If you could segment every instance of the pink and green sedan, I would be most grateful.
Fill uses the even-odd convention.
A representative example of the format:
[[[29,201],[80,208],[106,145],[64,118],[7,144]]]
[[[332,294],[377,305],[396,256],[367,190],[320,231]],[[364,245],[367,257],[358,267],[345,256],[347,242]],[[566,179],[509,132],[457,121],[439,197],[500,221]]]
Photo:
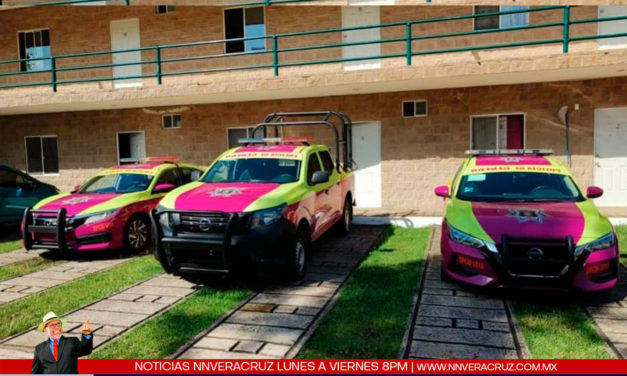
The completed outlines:
[[[48,249],[56,251],[91,251],[123,248],[129,251],[144,250],[150,241],[150,226],[149,213],[166,193],[199,177],[203,171],[201,167],[169,161],[175,158],[149,158],[139,163],[122,165],[101,171],[81,186],[77,186],[73,192],[55,195],[39,202],[32,208],[25,211],[22,226],[23,244],[26,249]]]
[[[619,249],[616,236],[608,218],[602,215],[591,200],[602,195],[602,188],[590,186],[584,193],[576,183],[569,171],[546,151],[530,150],[472,151],[450,184],[435,188],[435,194],[447,200],[446,211],[442,226],[441,247],[442,277],[479,286],[520,286],[534,288],[578,289],[585,291],[596,291],[612,288],[617,282]]]

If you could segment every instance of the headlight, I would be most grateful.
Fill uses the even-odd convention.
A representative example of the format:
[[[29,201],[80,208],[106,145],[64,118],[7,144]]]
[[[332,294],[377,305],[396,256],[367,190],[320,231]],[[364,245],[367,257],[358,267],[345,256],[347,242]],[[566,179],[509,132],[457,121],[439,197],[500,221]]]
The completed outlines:
[[[449,225],[449,234],[451,239],[456,242],[460,244],[472,247],[481,249],[485,249],[493,253],[498,253],[498,251],[494,243],[493,243],[479,239],[461,231],[460,231]]]
[[[286,204],[282,204],[272,208],[261,210],[251,213],[248,222],[248,229],[253,229],[258,227],[272,224],[278,222],[282,218],[283,214]]]
[[[168,212],[166,208],[159,205],[156,209],[158,220],[159,223],[165,236],[173,236],[173,229],[175,225],[180,224],[180,213],[172,213]]]
[[[577,257],[584,251],[588,251],[590,252],[603,249],[609,248],[615,244],[615,237],[613,231],[603,236],[598,239],[580,246],[575,249],[575,256]]]
[[[90,224],[98,222],[106,219],[111,217],[116,213],[118,209],[114,209],[112,210],[106,211],[93,214],[87,216],[84,222],[85,225]]]

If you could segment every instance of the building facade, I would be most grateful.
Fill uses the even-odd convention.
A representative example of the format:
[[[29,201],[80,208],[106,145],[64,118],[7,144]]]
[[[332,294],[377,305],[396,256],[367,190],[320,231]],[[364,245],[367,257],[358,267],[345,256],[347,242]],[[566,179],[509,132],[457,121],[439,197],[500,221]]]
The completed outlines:
[[[143,156],[176,155],[185,161],[206,165],[270,113],[281,111],[339,110],[352,118],[354,158],[357,164],[357,204],[363,210],[441,215],[444,203],[433,195],[433,187],[447,182],[454,175],[468,148],[550,148],[571,167],[581,186],[600,185],[607,193],[596,202],[610,215],[627,215],[627,66],[627,7],[614,6],[484,5],[447,5],[407,2],[403,5],[347,5],[330,2],[308,2],[263,6],[54,6],[2,7],[0,15],[0,161],[67,190],[102,168]],[[311,133],[318,142],[329,142],[323,131]]]

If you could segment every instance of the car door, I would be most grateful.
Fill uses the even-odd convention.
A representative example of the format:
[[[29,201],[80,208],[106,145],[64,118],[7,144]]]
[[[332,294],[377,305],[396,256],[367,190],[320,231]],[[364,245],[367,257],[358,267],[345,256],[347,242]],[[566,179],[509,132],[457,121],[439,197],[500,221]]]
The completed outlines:
[[[341,196],[341,190],[339,173],[336,171],[334,163],[328,150],[323,150],[318,153],[322,164],[322,169],[329,173],[329,182],[322,184],[326,198],[326,216],[324,221],[325,225],[329,225],[339,219],[342,214],[342,209],[343,199]]]
[[[7,169],[0,169],[0,219],[4,222],[18,222],[22,217],[25,209],[31,207],[36,204],[39,200],[35,190],[36,186],[35,182],[27,177],[15,171]]]
[[[307,182],[311,190],[315,191],[314,204],[313,221],[309,221],[312,223],[312,238],[314,239],[321,235],[325,221],[325,217],[327,208],[327,198],[324,191],[325,191],[324,184],[313,185],[312,179],[315,172],[322,171],[322,168],[317,153],[313,151],[308,158],[307,169]]]

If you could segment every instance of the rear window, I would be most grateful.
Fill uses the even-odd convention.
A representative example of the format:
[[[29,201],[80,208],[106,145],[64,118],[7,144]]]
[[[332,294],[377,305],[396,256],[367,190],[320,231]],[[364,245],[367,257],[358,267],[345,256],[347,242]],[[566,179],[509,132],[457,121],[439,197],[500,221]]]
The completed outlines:
[[[472,201],[507,201],[530,202],[568,202],[583,201],[584,199],[571,177],[567,175],[529,172],[501,172],[497,173],[481,173],[462,176],[457,193],[457,199]]]
[[[256,158],[242,158],[240,159],[220,160],[215,163],[203,179],[204,182],[222,182],[285,183],[298,181],[301,161],[292,159]]]

